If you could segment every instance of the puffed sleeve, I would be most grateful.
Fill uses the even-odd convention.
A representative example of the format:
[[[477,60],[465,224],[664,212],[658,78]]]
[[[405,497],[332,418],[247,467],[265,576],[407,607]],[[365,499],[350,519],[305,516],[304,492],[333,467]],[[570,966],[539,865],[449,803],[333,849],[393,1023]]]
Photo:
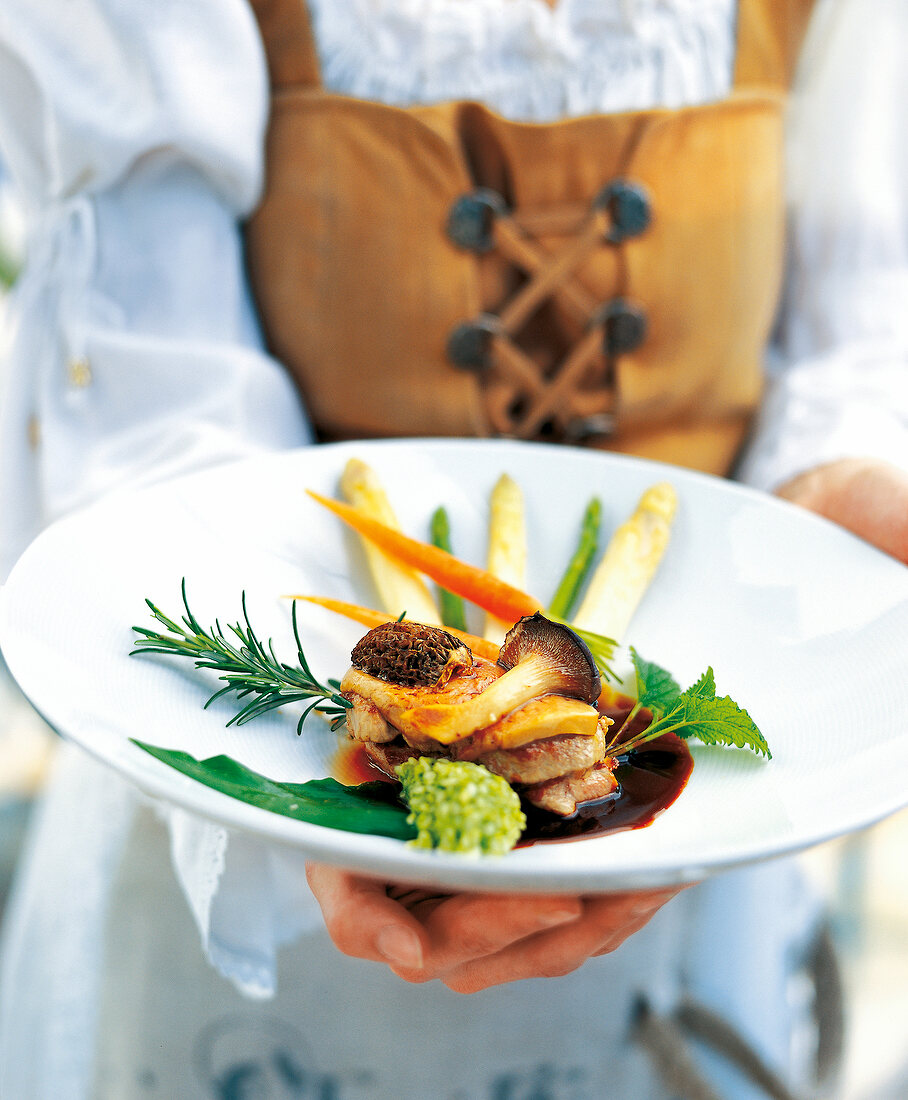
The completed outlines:
[[[291,447],[310,441],[305,415],[284,370],[264,352],[244,272],[241,223],[260,193],[268,89],[263,50],[247,0],[5,0],[0,9],[0,154],[27,215],[25,263],[8,306],[14,334],[3,355],[4,398],[0,423],[0,577],[44,524],[104,495],[263,450]],[[225,830],[162,805],[170,830],[174,867],[195,916],[207,955],[242,986],[260,993],[272,979],[275,930],[286,889],[261,889],[263,870],[282,858],[235,837],[228,850]],[[128,834],[138,794],[112,775],[91,778],[89,762],[66,755],[68,779],[50,785],[45,801],[81,817],[64,790],[79,790],[79,804],[95,803],[83,773],[103,806],[101,786],[120,792],[119,809],[93,831],[71,830],[66,842],[79,849],[87,897],[108,898],[112,882],[103,839]],[[306,889],[302,870],[273,877],[297,891]],[[304,907],[294,896],[289,905],[294,930]],[[86,955],[79,969],[90,974],[101,960]],[[101,900],[88,919],[104,922]],[[264,978],[253,966],[264,954]],[[40,867],[40,838],[31,864]],[[79,945],[101,940],[76,936]]]
[[[791,112],[788,143],[790,219],[790,251],[786,293],[776,341],[772,350],[770,385],[754,439],[742,466],[741,477],[768,490],[818,464],[852,456],[872,456],[908,469],[908,162],[905,150],[904,105],[908,100],[908,74],[902,46],[908,38],[908,7],[900,0],[877,0],[871,17],[860,0],[820,4],[809,32]]]
[[[267,77],[254,19],[245,0],[159,0],[151,5],[115,0],[6,0],[0,12],[0,152],[25,207],[28,224],[25,266],[10,303],[15,335],[7,360],[1,433],[5,458],[0,475],[0,503],[5,519],[0,536],[3,573],[43,524],[116,488],[135,485],[269,447],[287,447],[308,441],[308,429],[295,392],[281,368],[264,353],[244,274],[240,222],[256,201],[261,182],[261,150],[267,111]]]

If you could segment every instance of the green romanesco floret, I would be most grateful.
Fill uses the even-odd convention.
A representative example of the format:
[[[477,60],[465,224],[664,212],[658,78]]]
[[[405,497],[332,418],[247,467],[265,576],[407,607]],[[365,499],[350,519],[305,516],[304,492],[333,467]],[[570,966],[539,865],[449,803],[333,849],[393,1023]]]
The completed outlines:
[[[402,795],[411,812],[406,820],[418,828],[418,835],[411,843],[414,847],[433,848],[469,855],[504,854],[515,846],[526,824],[518,796],[505,780],[477,764],[423,756],[411,759],[397,767],[396,772],[402,783]]]

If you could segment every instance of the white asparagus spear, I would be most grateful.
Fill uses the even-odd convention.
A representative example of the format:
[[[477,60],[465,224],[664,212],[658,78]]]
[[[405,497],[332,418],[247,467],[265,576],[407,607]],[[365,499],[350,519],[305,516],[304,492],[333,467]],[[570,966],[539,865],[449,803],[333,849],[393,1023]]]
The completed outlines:
[[[624,636],[629,624],[657,569],[669,541],[672,523],[677,507],[677,496],[671,484],[661,483],[651,487],[644,492],[633,515],[616,530],[590,582],[583,600],[573,619],[573,625],[620,641]]]
[[[395,618],[404,612],[409,620],[430,625],[441,625],[440,615],[433,595],[421,576],[413,570],[401,565],[375,546],[370,540],[362,538],[362,544],[382,608]],[[348,503],[388,526],[400,531],[399,523],[375,469],[358,459],[352,458],[347,462],[340,481],[341,491]]]
[[[525,588],[526,561],[527,555],[525,514],[523,495],[519,485],[507,474],[502,474],[493,489],[490,498],[489,536],[487,560],[487,569],[495,576],[521,590]],[[500,644],[508,631],[514,624],[487,613],[484,629],[485,638]]]

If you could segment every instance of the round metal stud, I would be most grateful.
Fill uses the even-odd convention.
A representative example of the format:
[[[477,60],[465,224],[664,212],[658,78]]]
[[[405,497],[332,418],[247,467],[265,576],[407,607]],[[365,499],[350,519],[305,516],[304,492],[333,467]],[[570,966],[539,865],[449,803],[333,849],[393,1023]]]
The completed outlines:
[[[595,438],[606,439],[612,437],[617,429],[616,419],[614,415],[609,413],[600,413],[593,415],[575,418],[566,424],[563,435],[565,443],[582,443]]]
[[[642,184],[619,178],[608,183],[596,197],[595,206],[608,211],[611,221],[611,227],[607,234],[607,239],[614,243],[641,235],[650,225],[652,218],[651,200],[647,191]]]
[[[480,188],[457,199],[449,212],[446,227],[447,236],[460,247],[480,254],[490,251],[494,244],[492,230],[495,217],[505,215],[509,211],[504,200],[497,192],[487,188]]]
[[[446,351],[449,359],[458,368],[482,373],[490,367],[492,339],[499,330],[498,318],[484,313],[473,321],[460,324],[453,329],[448,339]]]
[[[645,339],[648,331],[648,321],[646,313],[642,306],[622,298],[615,298],[604,304],[593,319],[594,323],[601,324],[603,329],[603,348],[606,356],[613,356],[632,351],[639,347]]]

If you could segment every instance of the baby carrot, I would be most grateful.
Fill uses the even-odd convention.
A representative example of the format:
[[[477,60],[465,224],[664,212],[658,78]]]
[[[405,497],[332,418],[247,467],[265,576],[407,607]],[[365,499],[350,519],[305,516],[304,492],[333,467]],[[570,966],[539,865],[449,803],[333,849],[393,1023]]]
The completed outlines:
[[[392,620],[387,613],[332,598],[300,595],[293,594],[286,598],[309,602],[333,611],[370,628],[382,625]],[[497,661],[499,654],[499,648],[496,644],[473,634],[450,627],[445,627],[446,631],[465,643],[476,656],[492,661]]]
[[[397,560],[427,575],[438,584],[491,612],[507,622],[513,623],[522,617],[542,610],[542,605],[534,598],[495,577],[487,571],[463,562],[443,550],[411,538],[368,517],[348,505],[307,490],[310,496]]]
[[[385,612],[331,598],[302,595],[293,593],[286,596],[287,599],[300,600],[321,606],[354,621],[371,629],[389,622],[393,621],[394,617]]]

